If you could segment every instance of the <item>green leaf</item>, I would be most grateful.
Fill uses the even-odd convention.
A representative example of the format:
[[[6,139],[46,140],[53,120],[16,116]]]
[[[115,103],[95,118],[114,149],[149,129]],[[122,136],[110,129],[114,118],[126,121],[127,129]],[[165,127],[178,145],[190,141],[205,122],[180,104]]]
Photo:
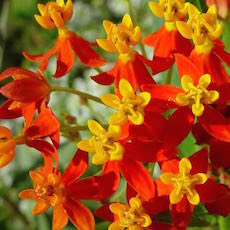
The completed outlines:
[[[230,215],[226,217],[219,217],[218,221],[219,225],[219,229],[222,230],[229,230],[230,228]]]

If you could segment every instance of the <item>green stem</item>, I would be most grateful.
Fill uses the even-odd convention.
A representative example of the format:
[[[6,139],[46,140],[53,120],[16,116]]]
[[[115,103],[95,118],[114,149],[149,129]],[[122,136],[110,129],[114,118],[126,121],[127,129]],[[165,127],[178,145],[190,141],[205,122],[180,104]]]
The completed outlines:
[[[57,91],[61,92],[65,92],[77,95],[81,97],[86,99],[95,101],[96,102],[104,105],[100,98],[84,92],[81,92],[81,91],[66,87],[59,86],[53,85],[51,85],[51,92],[57,92]]]
[[[149,163],[148,166],[148,170],[150,173],[152,177],[154,172],[155,167],[155,163]]]
[[[166,84],[171,84],[172,80],[173,67],[171,67],[168,71],[167,75]]]

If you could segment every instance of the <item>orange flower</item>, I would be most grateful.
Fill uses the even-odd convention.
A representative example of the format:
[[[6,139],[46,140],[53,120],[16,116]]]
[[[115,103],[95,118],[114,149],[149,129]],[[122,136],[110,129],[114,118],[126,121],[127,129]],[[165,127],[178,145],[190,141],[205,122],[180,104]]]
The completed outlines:
[[[136,45],[140,42],[141,38],[141,30],[139,26],[134,27],[131,17],[127,14],[125,14],[120,24],[116,25],[110,21],[104,20],[103,25],[107,35],[107,39],[97,39],[98,45],[103,49],[108,52],[113,53],[119,52],[119,56],[116,62],[114,67],[110,70],[106,72],[92,77],[93,80],[100,84],[106,85],[110,85],[114,82],[117,89],[121,79],[126,79],[132,86],[135,90],[144,84],[154,84],[154,81],[146,68],[145,64],[149,64],[149,60],[146,59],[137,52],[131,48]]]
[[[50,57],[57,53],[57,68],[54,76],[58,78],[63,76],[69,72],[73,68],[74,62],[74,52],[76,55],[84,65],[92,67],[96,67],[104,65],[106,63],[104,59],[97,54],[91,47],[93,44],[71,31],[65,26],[65,22],[69,21],[72,16],[73,8],[72,1],[68,0],[65,5],[64,0],[57,0],[57,2],[48,2],[46,5],[38,4],[38,8],[41,14],[42,15],[35,15],[35,18],[42,27],[46,29],[52,29],[57,26],[58,32],[58,38],[56,44],[47,52],[43,54],[39,55],[31,55],[26,52],[23,53],[26,58],[32,61],[41,63],[40,69],[43,70],[46,68]]]
[[[69,219],[75,227],[81,230],[91,230],[95,228],[95,223],[93,215],[87,207],[80,202],[80,199],[98,199],[98,181],[96,177],[90,177],[85,179],[79,180],[80,176],[84,173],[88,166],[88,153],[78,150],[74,157],[62,175],[57,171],[52,169],[52,165],[48,164],[36,171],[30,171],[30,176],[34,183],[33,189],[29,189],[22,191],[19,195],[20,198],[25,199],[31,199],[35,200],[36,204],[32,212],[35,216],[45,212],[52,206],[54,210],[53,214],[52,230],[61,230],[66,226]]]

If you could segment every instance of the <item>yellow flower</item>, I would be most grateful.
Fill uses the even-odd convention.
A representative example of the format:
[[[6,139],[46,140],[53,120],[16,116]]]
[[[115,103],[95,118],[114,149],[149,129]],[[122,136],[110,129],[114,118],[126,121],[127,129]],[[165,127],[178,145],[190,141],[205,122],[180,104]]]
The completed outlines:
[[[166,29],[170,31],[171,30],[176,30],[176,26],[175,22],[178,20],[185,18],[187,14],[187,10],[189,3],[185,3],[185,0],[160,0],[159,3],[151,1],[150,3],[149,1],[149,6],[154,15],[161,18],[165,18],[166,22],[165,23]]]
[[[118,220],[114,222],[109,226],[109,230],[122,230],[126,228],[129,230],[142,230],[144,226],[145,227],[146,227],[150,226],[152,222],[150,216],[144,212],[143,208],[142,207],[142,203],[140,199],[136,197],[132,197],[129,202],[129,206],[121,203],[114,203],[109,206],[110,211],[119,217],[119,220]]]
[[[200,198],[198,193],[195,188],[195,185],[202,184],[204,184],[207,180],[207,175],[203,173],[199,173],[192,175],[191,176],[190,172],[192,168],[191,162],[186,158],[182,158],[179,163],[179,174],[176,175],[171,173],[163,173],[160,177],[163,183],[168,184],[172,184],[174,188],[173,189],[170,194],[170,203],[172,204],[176,204],[180,202],[183,198],[184,195],[186,194],[188,201],[193,205],[198,205],[200,201]]]
[[[209,53],[211,50],[213,46],[212,42],[220,37],[222,32],[222,25],[217,20],[217,10],[215,6],[216,5],[211,6],[208,10],[207,13],[201,13],[194,5],[190,4],[188,10],[188,12],[189,18],[187,22],[179,21],[176,22],[177,29],[178,29],[182,36],[188,39],[192,39],[195,45],[196,49],[199,53]]]
[[[121,79],[119,83],[119,90],[122,96],[121,100],[117,95],[111,94],[106,94],[101,96],[101,101],[102,99],[103,103],[112,108],[118,111],[118,112],[112,115],[109,120],[109,124],[112,125],[119,125],[123,124],[128,120],[130,120],[133,124],[137,125],[141,125],[144,121],[144,109],[150,101],[151,97],[150,93],[146,92],[143,92],[138,95],[136,95],[132,87],[128,81],[124,79]]]
[[[183,89],[184,89],[185,93],[179,93],[176,98],[177,105],[178,104],[182,106],[186,106],[188,105],[192,107],[192,111],[195,116],[200,116],[202,115],[204,110],[204,105],[202,104],[211,104],[215,102],[219,97],[219,93],[215,90],[207,90],[208,87],[211,82],[211,78],[209,74],[205,74],[200,77],[199,82],[197,86],[194,86],[192,78],[190,76],[184,75],[181,80],[181,84]]]
[[[73,12],[73,7],[72,0],[67,0],[66,4],[64,0],[58,0],[55,2],[49,2],[45,5],[42,4],[38,4],[38,9],[41,15],[35,15],[35,18],[38,23],[43,27],[46,29],[53,29],[55,26],[60,29],[65,27],[65,22],[70,20],[72,16]]]
[[[123,146],[117,141],[120,139],[121,134],[119,126],[114,126],[110,125],[107,132],[100,124],[93,120],[89,120],[88,125],[89,129],[93,135],[89,140],[84,140],[80,141],[77,145],[79,149],[89,152],[93,154],[92,160],[93,164],[100,165],[98,164],[103,164],[110,160],[121,160],[123,156],[124,150]]]
[[[122,20],[122,23],[116,25],[110,21],[104,20],[103,23],[104,28],[107,34],[107,39],[98,39],[96,40],[98,44],[100,47],[108,52],[118,52],[122,54],[126,54],[132,52],[132,50],[129,46],[134,46],[139,43],[139,42],[141,38],[141,30],[139,26],[134,27],[131,18],[128,14],[125,14]]]

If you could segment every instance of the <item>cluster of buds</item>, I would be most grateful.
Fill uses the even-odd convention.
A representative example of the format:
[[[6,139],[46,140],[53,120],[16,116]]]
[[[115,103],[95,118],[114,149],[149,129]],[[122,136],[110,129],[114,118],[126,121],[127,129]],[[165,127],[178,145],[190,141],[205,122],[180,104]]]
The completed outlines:
[[[22,191],[18,196],[23,199],[33,199],[36,203],[32,213],[38,215],[45,212],[52,206],[53,212],[52,230],[63,229],[69,221],[79,230],[95,230],[95,216],[110,222],[109,230],[176,229],[187,229],[196,206],[203,203],[208,213],[225,216],[230,213],[230,191],[228,171],[230,167],[230,122],[229,118],[230,88],[230,79],[223,63],[230,65],[230,54],[225,51],[225,47],[221,40],[222,26],[217,19],[217,8],[213,5],[205,12],[200,12],[194,5],[183,0],[161,0],[157,2],[149,2],[150,9],[156,16],[165,19],[165,23],[159,30],[144,38],[141,37],[141,28],[133,23],[131,16],[127,13],[118,25],[105,19],[103,23],[107,38],[96,39],[96,44],[87,40],[68,29],[67,24],[73,13],[73,4],[71,0],[59,0],[45,4],[38,4],[40,15],[35,15],[36,21],[44,28],[50,30],[57,27],[58,35],[56,44],[46,53],[39,55],[23,53],[26,58],[41,65],[36,73],[16,66],[0,73],[0,80],[9,79],[0,89],[0,93],[8,99],[0,106],[0,119],[24,118],[24,129],[18,134],[14,136],[8,128],[0,126],[0,167],[4,167],[12,161],[16,154],[15,147],[23,144],[41,151],[45,164],[28,172],[33,182],[33,188]],[[47,67],[50,57],[57,53],[57,67],[53,77],[61,78],[71,71],[74,65],[74,53],[85,66],[97,69],[107,63],[92,47],[97,45],[107,52],[120,54],[111,70],[90,77],[97,83],[103,85],[110,85],[114,83],[114,94],[102,94],[100,98],[78,90],[50,84],[43,72]],[[58,91],[72,93],[86,100],[92,100],[113,109],[114,113],[108,119],[108,124],[102,124],[95,120],[89,120],[88,125],[80,126],[76,118],[66,115],[66,124],[61,124],[48,105],[52,93]],[[76,153],[63,173],[59,169],[59,144],[60,134],[76,142],[74,137],[79,137],[78,131],[87,131],[91,131],[91,137],[77,142]],[[180,153],[179,146],[189,134],[193,135],[200,150],[187,157],[186,152]],[[119,189],[121,177],[127,182],[126,194],[127,203],[122,203],[118,200],[110,203],[109,198]],[[89,154],[92,154],[92,164],[102,167],[101,172],[86,178],[84,174],[88,167]],[[150,61],[144,53],[139,53],[135,47],[138,43],[145,50],[143,43],[154,48],[154,54]],[[171,67],[176,64],[182,87],[171,85]],[[80,200],[94,200],[101,201],[102,206],[93,213]],[[168,70],[167,84],[156,83],[155,74]],[[172,221],[164,222],[157,219],[158,214],[171,213]],[[152,167],[156,164],[160,167],[161,175],[153,175]],[[217,175],[210,173],[216,171]]]

